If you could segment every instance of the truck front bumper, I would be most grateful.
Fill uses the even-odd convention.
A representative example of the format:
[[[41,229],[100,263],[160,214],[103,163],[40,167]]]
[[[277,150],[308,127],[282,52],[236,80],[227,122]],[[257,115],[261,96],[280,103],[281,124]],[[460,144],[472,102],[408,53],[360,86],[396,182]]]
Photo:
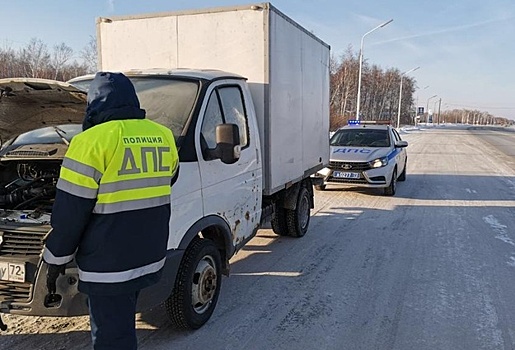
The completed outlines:
[[[0,250],[0,312],[23,315],[46,316],[75,316],[88,314],[88,307],[86,301],[86,296],[78,291],[78,272],[76,266],[72,263],[68,264],[64,275],[59,275],[56,282],[57,294],[56,298],[49,298],[46,283],[47,264],[43,262],[41,257],[46,237],[51,229],[50,225],[39,225],[29,224],[25,225],[11,224],[4,221],[0,226],[1,239]]]
[[[3,290],[0,294],[0,312],[22,315],[33,316],[79,316],[88,314],[87,296],[78,291],[78,272],[76,267],[67,267],[64,275],[59,275],[56,282],[56,294],[51,297],[48,293],[46,283],[46,275],[47,267],[46,263],[41,262],[32,274],[31,262],[26,260],[27,272],[27,280],[24,282],[1,281],[0,286]]]

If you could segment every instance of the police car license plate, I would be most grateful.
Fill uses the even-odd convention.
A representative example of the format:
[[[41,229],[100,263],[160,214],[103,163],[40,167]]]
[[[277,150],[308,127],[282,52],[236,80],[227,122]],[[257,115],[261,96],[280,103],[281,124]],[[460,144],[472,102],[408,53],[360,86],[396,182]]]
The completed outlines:
[[[17,282],[25,282],[25,265],[22,263],[0,262],[0,280],[10,281]]]
[[[333,177],[340,178],[360,179],[360,173],[352,172],[344,172],[337,171],[333,172]]]

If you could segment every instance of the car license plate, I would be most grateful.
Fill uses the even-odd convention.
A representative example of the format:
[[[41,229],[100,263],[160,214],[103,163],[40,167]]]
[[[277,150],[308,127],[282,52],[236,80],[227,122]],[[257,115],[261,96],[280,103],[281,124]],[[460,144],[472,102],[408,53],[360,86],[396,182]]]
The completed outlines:
[[[25,265],[22,263],[0,262],[0,280],[10,281],[17,282],[25,282]]]
[[[333,173],[333,177],[340,178],[360,179],[360,173],[352,172],[346,172],[334,171]]]

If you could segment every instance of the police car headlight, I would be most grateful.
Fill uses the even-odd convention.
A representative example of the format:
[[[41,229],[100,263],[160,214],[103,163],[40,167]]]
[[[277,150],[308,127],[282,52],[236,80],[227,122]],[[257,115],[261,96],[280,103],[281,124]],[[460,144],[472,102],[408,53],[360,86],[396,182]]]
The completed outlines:
[[[387,157],[383,157],[374,160],[370,162],[370,166],[373,168],[378,168],[386,166],[388,163],[388,159]]]

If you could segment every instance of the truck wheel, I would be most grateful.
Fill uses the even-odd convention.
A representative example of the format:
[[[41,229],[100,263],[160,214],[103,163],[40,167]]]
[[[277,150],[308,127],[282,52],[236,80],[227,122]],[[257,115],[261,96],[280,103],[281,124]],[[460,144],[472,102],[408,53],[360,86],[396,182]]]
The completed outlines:
[[[397,171],[395,168],[392,175],[392,178],[388,187],[384,188],[384,195],[388,196],[392,196],[395,195],[396,190],[397,176]]]
[[[310,219],[310,212],[311,208],[310,203],[310,196],[309,192],[305,187],[301,187],[297,198],[297,202],[296,209],[292,210],[286,209],[286,221],[288,229],[288,235],[292,237],[301,237],[305,235],[307,231],[309,225]]]
[[[326,189],[326,185],[315,185],[314,188],[319,191],[324,191]]]
[[[204,325],[210,318],[215,308],[220,293],[221,283],[221,259],[220,252],[212,241],[207,239],[202,239],[197,237],[192,242],[186,251],[180,265],[176,279],[174,288],[170,296],[165,302],[165,306],[168,317],[177,328],[186,329],[197,329]]]
[[[272,228],[275,234],[279,235],[280,236],[288,236],[288,228],[286,220],[286,209],[279,207],[276,205],[274,209],[274,213],[271,222]]]

